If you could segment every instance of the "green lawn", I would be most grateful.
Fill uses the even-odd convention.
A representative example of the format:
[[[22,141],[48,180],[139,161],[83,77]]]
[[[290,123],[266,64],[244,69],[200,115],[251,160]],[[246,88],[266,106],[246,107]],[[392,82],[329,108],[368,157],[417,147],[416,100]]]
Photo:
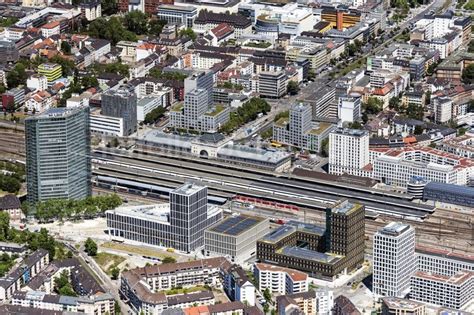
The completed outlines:
[[[99,252],[94,258],[94,259],[103,270],[109,275],[111,275],[111,270],[113,269],[123,262],[126,259],[124,257],[104,252]]]

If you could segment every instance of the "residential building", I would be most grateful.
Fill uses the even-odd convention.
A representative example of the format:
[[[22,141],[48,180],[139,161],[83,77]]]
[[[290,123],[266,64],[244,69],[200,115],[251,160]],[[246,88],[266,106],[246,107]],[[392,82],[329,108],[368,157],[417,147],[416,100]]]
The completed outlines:
[[[426,311],[425,304],[414,301],[409,300],[395,297],[386,297],[382,299],[382,315],[396,315],[400,314],[423,315],[427,314]]]
[[[17,47],[16,46],[14,41],[6,40],[0,40],[0,63],[4,64],[5,63],[12,62],[16,62],[19,58],[19,52]]]
[[[101,17],[102,15],[101,1],[95,0],[87,0],[80,3],[80,7],[83,14],[87,21],[92,21],[96,19]]]
[[[23,86],[18,87],[10,89],[2,95],[2,106],[4,110],[15,109],[19,107],[24,105],[25,101],[25,90]]]
[[[330,314],[334,304],[333,292],[327,289],[318,289],[310,291],[286,295],[281,295],[276,297],[278,314],[302,314],[306,315],[317,314]]]
[[[128,85],[123,85],[117,89],[111,89],[102,94],[101,107],[101,115],[118,118],[123,118],[124,135],[129,136],[137,131],[137,97],[132,87]]]
[[[321,151],[322,144],[323,140],[327,138],[332,130],[336,128],[333,124],[322,122],[312,122],[312,108],[309,104],[297,103],[292,105],[289,115],[289,119],[284,117],[281,118],[273,124],[273,140],[280,142],[280,143],[299,148],[317,152]]]
[[[339,295],[334,301],[334,304],[332,310],[332,314],[335,315],[362,315],[362,314],[352,302],[350,299],[343,295]]]
[[[254,268],[254,275],[259,287],[259,291],[262,292],[267,289],[273,293],[285,295],[299,293],[308,291],[309,283],[307,274],[300,271],[294,270],[289,268],[281,267],[264,263],[255,263]]]
[[[454,118],[452,114],[453,110],[453,103],[450,97],[435,97],[433,100],[433,108],[435,121],[438,123],[447,123],[453,119]]]
[[[33,111],[38,113],[48,109],[53,106],[53,99],[47,91],[43,90],[42,91],[38,91],[31,95],[29,97],[25,103],[25,105],[28,109],[29,111]]]
[[[167,205],[155,205],[124,207],[120,207],[106,212],[107,221],[107,225],[110,235],[154,245],[164,246],[187,252],[192,252],[204,245],[204,232],[208,227],[222,219],[222,210],[214,206],[207,205],[207,187],[194,184],[187,183],[175,189],[170,192],[170,203]]]
[[[192,6],[172,5],[158,5],[157,18],[161,20],[167,21],[167,24],[173,24],[182,25],[188,28],[193,28],[194,21],[198,14],[198,9]]]
[[[450,139],[446,139],[439,145],[437,145],[437,148],[445,152],[451,153],[461,157],[474,158],[474,132],[469,132],[464,135],[460,136]]]
[[[24,254],[27,250],[26,246],[15,243],[5,242],[0,242],[0,253],[15,254],[20,255]]]
[[[114,307],[115,301],[113,296],[110,293],[100,294],[90,297],[73,297],[60,295],[46,294],[45,292],[37,291],[30,291],[26,292],[22,291],[16,291],[12,297],[11,304],[26,307],[32,307],[38,311],[45,310],[66,311],[71,312],[100,315],[114,314]]]
[[[397,297],[404,298],[410,291],[410,280],[416,269],[416,262],[414,254],[415,250],[415,230],[411,226],[397,222],[391,222],[374,235],[373,252],[373,292],[380,296]]]
[[[12,194],[7,194],[1,197],[0,198],[0,212],[7,212],[11,221],[20,221],[20,220],[25,218],[25,216],[21,208],[21,203],[19,199],[16,195]]]
[[[256,241],[265,235],[270,231],[270,225],[269,220],[260,217],[243,215],[233,215],[214,225],[207,229],[204,233],[204,252],[206,256],[224,256],[229,258],[232,262],[240,264],[249,259],[256,254]]]
[[[5,276],[0,279],[0,301],[4,302],[11,299],[13,295],[16,291],[20,290],[21,286],[28,283],[35,276],[49,264],[49,252],[43,249],[39,249],[23,260],[21,266],[19,266]]]
[[[43,91],[47,89],[48,87],[48,81],[46,77],[44,75],[34,74],[27,79],[27,87],[32,90],[35,91]]]
[[[254,306],[247,306],[243,303],[238,301],[223,303],[212,305],[191,307],[183,310],[177,310],[172,313],[164,312],[163,315],[186,315],[201,314],[224,315],[232,315],[230,314],[239,315],[263,315],[263,313],[258,307]]]
[[[342,200],[326,210],[326,228],[320,226],[291,221],[273,231],[257,242],[257,259],[265,263],[270,263],[307,272],[313,277],[319,277],[332,280],[337,274],[353,270],[363,263],[364,255],[364,225],[365,209],[363,205],[351,203],[347,200]],[[301,242],[307,245],[302,247],[297,246]]]
[[[262,97],[271,98],[279,98],[283,96],[287,93],[287,79],[286,75],[284,71],[273,72],[267,71],[261,71],[258,76],[258,92]]]
[[[52,199],[82,199],[91,195],[90,133],[89,128],[89,108],[52,108],[39,115],[29,117],[25,120],[26,158],[27,188],[27,200],[32,203]]]
[[[349,122],[347,123],[352,123],[360,120],[361,114],[361,98],[359,94],[353,93],[351,95],[344,97],[339,97],[338,102],[338,117],[342,123]]]
[[[44,38],[48,38],[54,35],[59,35],[60,33],[60,22],[58,21],[54,21],[50,22],[41,26],[41,31],[42,35]]]
[[[250,280],[246,273],[241,266],[237,265],[233,265],[224,275],[224,290],[227,294],[231,301],[239,301],[251,306],[255,306],[256,294],[256,288]]]
[[[52,63],[44,63],[38,66],[38,74],[43,75],[47,78],[48,83],[49,83],[53,82],[62,77],[62,66],[58,64]]]
[[[208,285],[214,287],[222,287],[222,275],[226,273],[231,267],[230,262],[222,257],[185,262],[156,265],[129,270],[122,273],[120,281],[120,293],[127,298],[132,309],[137,313],[141,312],[153,314],[160,314],[170,306],[168,298],[162,291],[171,289],[178,286],[187,287],[197,285]],[[178,303],[173,303],[172,308],[177,308],[190,307]],[[203,305],[214,303],[206,298],[210,302]],[[194,303],[199,301],[192,299]],[[193,294],[189,294],[191,299]]]
[[[339,175],[346,173],[352,175],[361,176],[363,173],[363,168],[369,164],[369,133],[363,130],[349,129],[341,129],[341,128],[334,131],[329,134],[329,173]]]

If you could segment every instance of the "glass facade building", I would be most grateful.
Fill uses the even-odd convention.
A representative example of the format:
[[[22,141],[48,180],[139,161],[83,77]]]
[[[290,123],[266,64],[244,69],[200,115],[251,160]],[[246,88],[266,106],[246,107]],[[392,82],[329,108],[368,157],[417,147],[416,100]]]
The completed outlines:
[[[123,128],[124,136],[128,136],[137,131],[137,97],[132,86],[125,85],[115,90],[109,90],[102,94],[101,107],[102,108],[101,115],[119,118],[123,118]]]
[[[27,191],[27,200],[32,203],[49,199],[81,199],[91,195],[90,131],[89,126],[89,108],[52,108],[39,115],[25,119],[26,149]]]

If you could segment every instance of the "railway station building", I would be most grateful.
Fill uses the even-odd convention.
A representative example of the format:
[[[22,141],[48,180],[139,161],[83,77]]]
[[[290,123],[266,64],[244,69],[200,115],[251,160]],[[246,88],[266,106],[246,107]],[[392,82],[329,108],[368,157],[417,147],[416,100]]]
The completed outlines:
[[[333,280],[336,275],[354,270],[364,262],[364,253],[365,207],[360,204],[352,203],[347,200],[341,200],[326,210],[326,227],[294,221],[289,222],[268,234],[257,242],[257,259],[262,262],[299,270],[307,272],[310,276],[329,280]]]

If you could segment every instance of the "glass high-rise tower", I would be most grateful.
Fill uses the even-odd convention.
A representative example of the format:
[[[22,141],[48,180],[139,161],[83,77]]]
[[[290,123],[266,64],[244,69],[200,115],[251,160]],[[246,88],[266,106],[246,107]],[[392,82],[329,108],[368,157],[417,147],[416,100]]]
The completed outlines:
[[[32,203],[49,199],[81,199],[91,195],[90,133],[89,122],[89,108],[85,107],[77,108],[52,108],[39,115],[25,119],[27,187],[27,200]]]

